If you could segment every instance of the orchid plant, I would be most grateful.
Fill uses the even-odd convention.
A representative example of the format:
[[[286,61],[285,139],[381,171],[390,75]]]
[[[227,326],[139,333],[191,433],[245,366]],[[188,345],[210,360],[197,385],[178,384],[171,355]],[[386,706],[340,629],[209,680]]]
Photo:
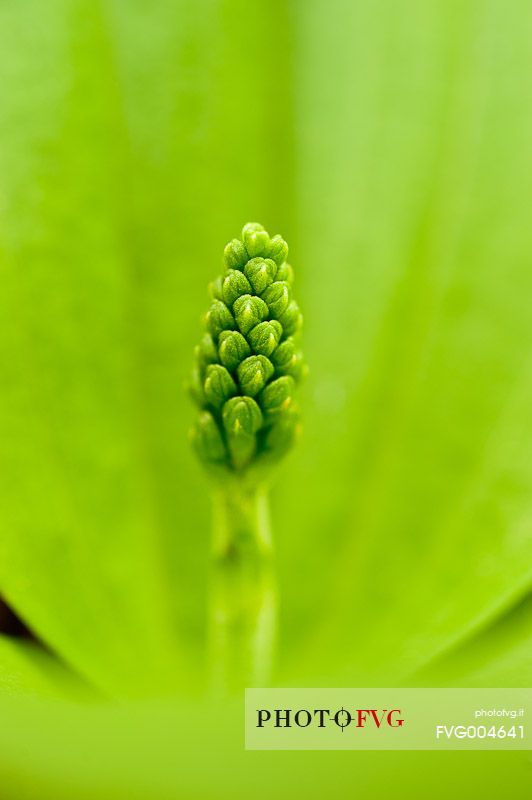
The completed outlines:
[[[376,1],[108,0],[5,0],[0,5],[0,791],[2,799],[245,797],[281,789],[310,797],[340,796],[353,781],[353,761],[336,754],[250,754],[242,750],[243,686],[529,686],[532,678],[531,355],[532,234],[530,229],[532,8],[528,0]],[[507,793],[529,773],[525,758],[501,753],[496,762],[415,754],[356,754],[356,787],[373,797],[381,780],[432,793],[489,795],[498,781]],[[254,218],[281,237],[252,222],[225,250],[223,280],[215,280],[203,334],[197,320],[227,237]],[[294,296],[305,313],[304,351],[311,368],[305,382],[297,337],[301,320]],[[195,345],[194,411],[184,390]],[[304,434],[285,459],[298,428],[297,405],[304,409]],[[285,233],[298,280],[288,266]]]

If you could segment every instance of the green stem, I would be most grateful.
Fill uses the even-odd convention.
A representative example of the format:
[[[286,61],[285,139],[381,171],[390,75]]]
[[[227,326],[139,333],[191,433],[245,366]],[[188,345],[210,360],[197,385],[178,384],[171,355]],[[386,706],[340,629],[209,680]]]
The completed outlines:
[[[265,488],[244,487],[236,482],[217,490],[214,499],[214,531],[209,629],[211,678],[214,689],[221,692],[237,691],[248,686],[267,686],[271,678],[277,618],[277,600],[268,509],[268,500]]]

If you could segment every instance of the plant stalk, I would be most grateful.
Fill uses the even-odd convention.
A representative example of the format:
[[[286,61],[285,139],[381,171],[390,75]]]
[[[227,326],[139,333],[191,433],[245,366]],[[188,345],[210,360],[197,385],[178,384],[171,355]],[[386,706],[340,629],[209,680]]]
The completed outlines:
[[[209,615],[209,659],[212,686],[215,691],[223,694],[241,691],[244,687],[265,686],[271,681],[277,622],[277,596],[268,508],[268,499],[265,487],[249,487],[235,482],[218,489],[214,496],[212,573]]]

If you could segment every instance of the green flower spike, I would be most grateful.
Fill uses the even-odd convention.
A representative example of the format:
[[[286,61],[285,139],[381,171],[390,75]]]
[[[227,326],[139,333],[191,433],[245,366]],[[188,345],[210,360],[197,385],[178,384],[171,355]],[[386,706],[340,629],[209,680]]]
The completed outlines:
[[[258,223],[248,223],[243,230],[241,239],[233,239],[224,250],[224,273],[211,283],[212,302],[206,316],[206,332],[195,352],[195,367],[192,388],[193,397],[202,410],[209,411],[219,430],[225,449],[225,458],[219,459],[219,447],[197,448],[203,461],[218,467],[223,464],[229,476],[263,466],[266,472],[280,447],[270,448],[268,443],[277,440],[286,427],[295,432],[298,426],[294,404],[289,411],[285,404],[288,388],[290,399],[305,369],[294,336],[301,327],[301,312],[292,297],[293,270],[286,262],[289,247],[279,234],[271,238],[266,230]],[[240,413],[249,415],[242,421],[240,439],[249,439],[249,446],[235,446],[233,428],[228,427],[229,412],[233,423]],[[285,425],[282,419],[284,412],[291,421]]]
[[[258,222],[245,225],[241,239],[233,239],[224,250],[224,273],[210,284],[211,305],[205,317],[205,332],[196,350],[190,393],[200,410],[192,435],[195,450],[214,478],[214,554],[209,625],[209,659],[214,686],[225,691],[254,685],[267,686],[274,653],[277,599],[268,516],[267,484],[271,469],[292,447],[299,429],[299,412],[294,396],[305,367],[295,338],[303,320],[296,302],[292,299],[293,269],[286,262],[288,247],[281,235],[271,236]]]

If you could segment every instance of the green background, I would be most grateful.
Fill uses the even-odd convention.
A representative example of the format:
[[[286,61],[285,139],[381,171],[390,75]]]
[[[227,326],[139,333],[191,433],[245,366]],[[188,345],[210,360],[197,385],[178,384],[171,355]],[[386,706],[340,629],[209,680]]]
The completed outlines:
[[[530,686],[532,674],[532,482],[531,433],[532,371],[530,194],[532,186],[532,8],[528,0],[251,0],[101,0],[4,0],[0,5],[0,593],[49,650],[6,636],[0,638],[0,769],[2,798],[124,796],[163,798],[275,792],[265,778],[318,797],[333,787],[392,785],[397,793],[428,782],[448,791],[463,780],[494,790],[498,779],[519,797],[530,777],[530,760],[513,754],[246,754],[243,750],[243,711],[235,700],[208,726],[203,687],[210,519],[207,482],[186,441],[193,411],[184,389],[207,301],[205,286],[220,271],[222,247],[251,219],[287,237],[305,319],[304,347],[311,373],[302,394],[305,435],[278,475],[271,504],[282,604],[276,684],[298,686],[415,685]]]

